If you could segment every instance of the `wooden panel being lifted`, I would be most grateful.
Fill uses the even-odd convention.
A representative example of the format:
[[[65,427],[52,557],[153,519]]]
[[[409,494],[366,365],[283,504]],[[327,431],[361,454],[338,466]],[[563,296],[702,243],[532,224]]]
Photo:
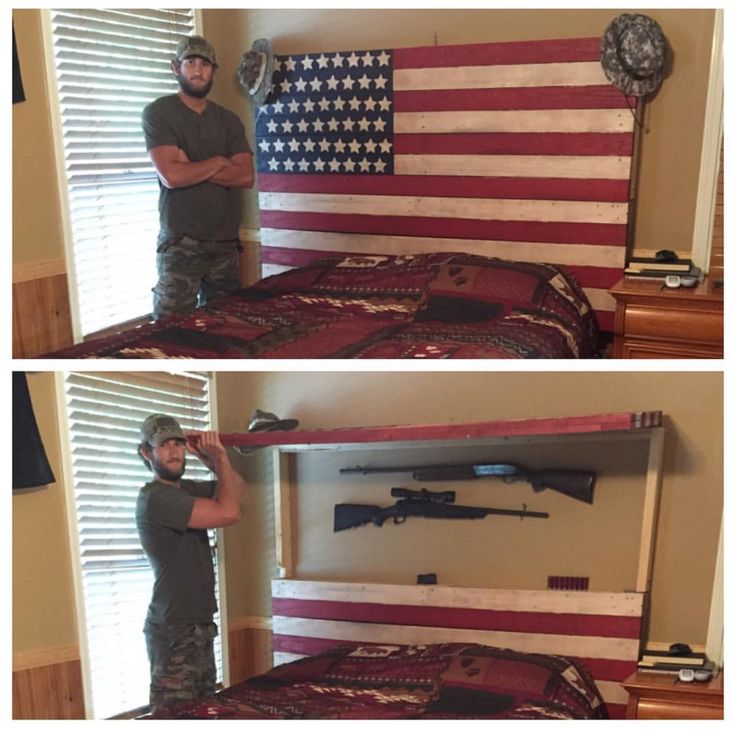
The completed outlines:
[[[558,417],[476,422],[461,424],[400,425],[283,431],[223,434],[220,439],[225,446],[245,446],[249,447],[272,446],[292,447],[318,445],[361,444],[434,441],[461,441],[486,438],[541,437],[562,435],[609,434],[620,432],[630,432],[662,426],[662,411],[645,411],[602,414],[587,416]]]

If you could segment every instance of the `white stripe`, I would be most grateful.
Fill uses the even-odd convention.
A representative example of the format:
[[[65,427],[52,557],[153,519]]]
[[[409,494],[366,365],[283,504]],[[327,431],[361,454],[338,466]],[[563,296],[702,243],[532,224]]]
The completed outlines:
[[[578,592],[499,589],[456,587],[437,585],[412,585],[356,583],[284,579],[273,579],[272,584],[272,596],[276,598],[315,599],[326,601],[408,605],[514,611],[638,617],[642,614],[644,594],[635,592]]]
[[[428,627],[405,625],[393,625],[273,616],[273,634],[354,642],[368,642],[390,644],[427,644],[461,642],[475,643],[527,652],[616,660],[633,661],[638,660],[639,640],[635,639],[545,634],[439,627]]]
[[[523,64],[504,64],[484,66],[470,66],[394,69],[393,76],[393,91],[448,89],[490,88],[548,86],[573,86],[604,85],[608,83],[600,63],[596,61],[574,62]]]
[[[586,295],[593,309],[597,311],[608,311],[613,312],[616,308],[616,301],[608,290],[596,288],[583,288]]]
[[[432,238],[304,231],[284,229],[261,228],[261,245],[267,247],[347,253],[384,254],[464,253],[537,263],[546,263],[575,266],[582,263],[586,266],[621,269],[625,263],[626,249],[622,246],[604,246],[564,243],[524,242],[451,238]]]
[[[273,652],[273,665],[276,666],[284,664],[308,657],[307,655],[299,655],[291,653],[287,653]]]
[[[596,685],[604,701],[608,704],[616,704],[627,705],[629,696],[627,692],[619,682],[614,681],[596,680]]]
[[[582,179],[629,179],[631,158],[626,157],[592,156],[554,156],[478,155],[396,155],[394,159],[394,172],[395,176],[408,175],[434,175],[547,178]]]
[[[371,215],[385,217],[392,216],[478,220],[498,220],[532,222],[617,224],[625,224],[627,217],[627,204],[583,201],[563,201],[469,198],[449,197],[374,195],[361,195],[322,193],[287,193],[265,192],[259,194],[260,210],[267,210],[336,214],[348,214]]]
[[[614,133],[631,132],[634,117],[628,109],[563,109],[559,110],[507,110],[408,112],[398,112],[394,114],[394,134],[421,133],[475,133],[526,132],[547,133],[554,132],[577,133],[593,132],[598,133]]]

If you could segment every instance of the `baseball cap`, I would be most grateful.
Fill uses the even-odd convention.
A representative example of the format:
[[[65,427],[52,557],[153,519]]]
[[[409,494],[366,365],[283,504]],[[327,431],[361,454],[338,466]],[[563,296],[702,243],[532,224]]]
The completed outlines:
[[[140,431],[141,443],[149,443],[155,447],[160,446],[165,440],[173,438],[187,440],[178,422],[173,417],[161,414],[152,414],[145,419]]]
[[[217,66],[215,51],[213,46],[204,38],[196,35],[182,38],[177,46],[174,61],[179,62],[189,57],[198,56],[208,61],[215,66]]]

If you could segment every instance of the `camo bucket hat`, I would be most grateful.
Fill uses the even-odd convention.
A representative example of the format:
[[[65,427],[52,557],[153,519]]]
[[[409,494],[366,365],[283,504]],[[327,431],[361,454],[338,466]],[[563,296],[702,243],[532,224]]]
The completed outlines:
[[[650,17],[640,14],[621,14],[610,23],[602,38],[600,60],[605,74],[610,83],[627,95],[639,97],[654,93],[662,83],[666,58],[666,39],[658,23]]]
[[[263,105],[271,91],[274,68],[274,56],[271,42],[267,39],[257,39],[253,44],[251,49],[243,54],[237,71],[237,75],[242,85],[252,99],[255,105]]]

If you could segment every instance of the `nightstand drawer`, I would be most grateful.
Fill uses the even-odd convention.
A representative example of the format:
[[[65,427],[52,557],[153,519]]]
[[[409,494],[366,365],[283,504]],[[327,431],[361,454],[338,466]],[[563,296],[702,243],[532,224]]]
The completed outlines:
[[[665,720],[682,720],[686,719],[711,720],[723,719],[723,710],[722,706],[694,703],[679,703],[666,700],[641,698],[638,700],[636,718],[640,720],[652,719]]]
[[[723,317],[721,313],[681,309],[659,309],[643,305],[631,304],[626,308],[625,319],[625,330],[626,336],[640,336],[705,342],[720,342],[722,338]]]

